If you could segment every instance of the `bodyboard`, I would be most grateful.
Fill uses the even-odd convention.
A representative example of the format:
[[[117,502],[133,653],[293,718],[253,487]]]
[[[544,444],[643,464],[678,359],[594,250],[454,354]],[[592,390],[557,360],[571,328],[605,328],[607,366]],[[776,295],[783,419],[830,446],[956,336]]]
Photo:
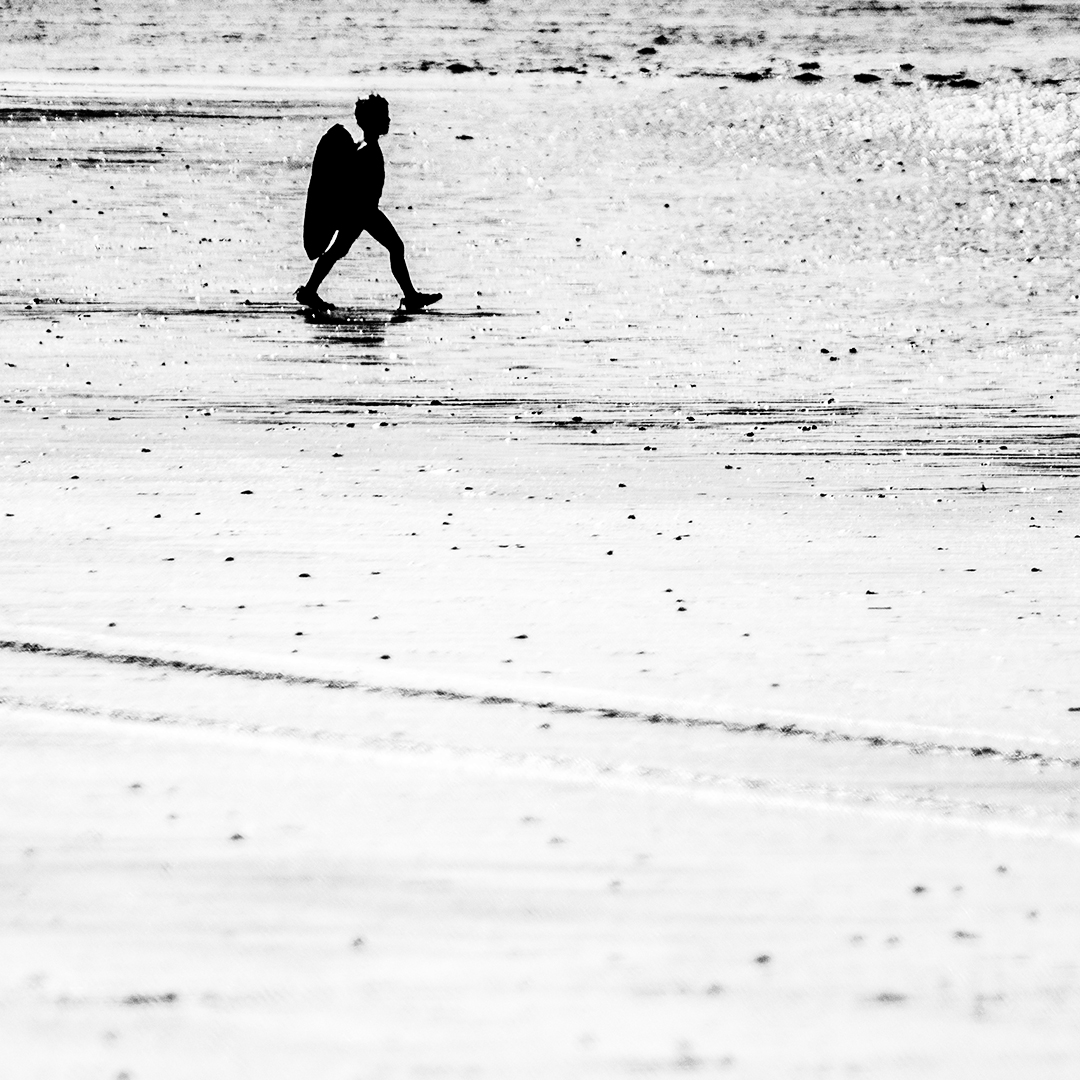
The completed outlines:
[[[320,139],[313,159],[306,203],[303,231],[304,248],[309,259],[314,260],[324,253],[338,228],[345,209],[350,166],[357,146],[346,129],[341,124],[335,124]]]

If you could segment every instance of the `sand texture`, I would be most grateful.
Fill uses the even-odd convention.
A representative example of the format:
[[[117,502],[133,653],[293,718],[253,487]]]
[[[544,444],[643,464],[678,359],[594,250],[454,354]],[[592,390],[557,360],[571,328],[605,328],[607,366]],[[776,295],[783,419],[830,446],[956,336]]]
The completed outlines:
[[[6,1075],[37,1080],[172,1080],[714,1076],[1065,1080],[1080,1070],[1080,570],[1077,257],[1080,46],[1068,4],[820,8],[801,5],[439,3],[390,6],[273,3],[187,4],[15,5],[0,32],[0,882],[0,1011]],[[404,238],[417,285],[446,294],[430,312],[403,315],[383,250],[364,237],[322,287],[334,314],[314,319],[290,299],[310,268],[300,244],[307,172],[317,139],[371,89],[390,99],[385,210]]]

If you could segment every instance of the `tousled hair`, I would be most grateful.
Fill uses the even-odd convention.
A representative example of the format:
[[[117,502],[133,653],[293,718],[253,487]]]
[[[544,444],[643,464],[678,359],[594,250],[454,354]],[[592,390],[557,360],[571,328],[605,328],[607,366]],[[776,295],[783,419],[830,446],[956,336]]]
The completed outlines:
[[[363,126],[364,120],[377,114],[388,115],[389,108],[386,99],[377,94],[371,94],[366,99],[358,97],[355,107],[355,115],[358,122]]]

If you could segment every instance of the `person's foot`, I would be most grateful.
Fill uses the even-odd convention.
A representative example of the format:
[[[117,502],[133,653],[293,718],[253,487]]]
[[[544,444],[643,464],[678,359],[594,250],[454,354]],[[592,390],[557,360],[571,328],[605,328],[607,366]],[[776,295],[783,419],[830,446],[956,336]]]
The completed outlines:
[[[318,295],[317,291],[306,286],[300,286],[295,293],[295,298],[300,304],[317,312],[329,311],[334,309],[334,305],[325,301]]]
[[[442,293],[420,293],[418,292],[409,297],[403,298],[401,305],[406,312],[412,313],[421,311],[425,307],[431,305],[442,299]]]

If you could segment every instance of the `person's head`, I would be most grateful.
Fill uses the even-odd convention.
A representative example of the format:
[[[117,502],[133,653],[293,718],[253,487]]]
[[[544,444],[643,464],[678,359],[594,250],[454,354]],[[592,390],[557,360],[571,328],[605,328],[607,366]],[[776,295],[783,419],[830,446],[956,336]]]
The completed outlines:
[[[389,129],[389,113],[387,100],[375,93],[364,99],[358,99],[355,108],[355,116],[358,126],[368,135],[377,137],[386,134]]]

